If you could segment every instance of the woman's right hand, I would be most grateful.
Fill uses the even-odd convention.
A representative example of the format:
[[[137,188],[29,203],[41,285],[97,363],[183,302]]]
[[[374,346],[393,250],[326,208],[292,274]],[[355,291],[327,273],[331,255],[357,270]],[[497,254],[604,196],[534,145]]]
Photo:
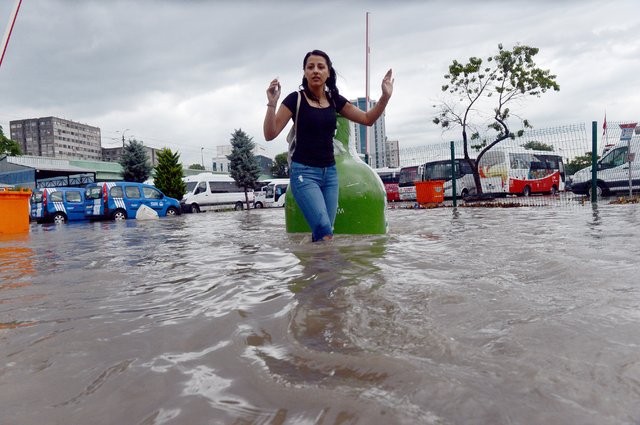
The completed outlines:
[[[278,99],[279,99],[281,86],[277,78],[276,78],[271,81],[271,82],[266,92],[267,93],[268,103],[271,104],[275,105]]]

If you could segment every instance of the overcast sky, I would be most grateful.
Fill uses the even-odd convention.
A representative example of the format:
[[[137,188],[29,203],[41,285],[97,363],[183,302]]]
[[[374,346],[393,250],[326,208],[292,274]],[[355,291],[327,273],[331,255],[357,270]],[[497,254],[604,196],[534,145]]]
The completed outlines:
[[[365,14],[370,11],[371,97],[379,98],[381,78],[389,67],[394,70],[395,90],[386,112],[387,137],[399,140],[401,148],[460,138],[458,134],[443,133],[431,122],[447,69],[452,60],[466,61],[470,56],[486,57],[495,53],[500,42],[508,49],[518,43],[540,48],[536,64],[556,75],[561,88],[513,107],[537,128],[604,120],[605,109],[609,122],[640,119],[640,4],[637,0],[563,1],[366,1],[325,2],[321,1],[107,0],[24,0],[0,72],[0,124],[9,136],[9,120],[55,116],[100,127],[103,146],[117,146],[124,130],[126,138],[133,137],[152,147],[167,147],[180,152],[183,164],[200,163],[202,146],[207,165],[217,145],[226,145],[235,129],[242,129],[271,156],[286,150],[285,130],[275,141],[265,143],[262,133],[267,84],[278,75],[285,95],[297,89],[302,77],[302,58],[307,51],[320,48],[329,54],[339,75],[338,88],[349,99],[365,95]],[[4,33],[15,0],[0,0],[0,35]]]

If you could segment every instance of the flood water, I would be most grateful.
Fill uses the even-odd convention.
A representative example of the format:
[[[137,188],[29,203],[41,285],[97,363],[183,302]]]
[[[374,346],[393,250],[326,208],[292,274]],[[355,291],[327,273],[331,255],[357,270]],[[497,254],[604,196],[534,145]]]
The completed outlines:
[[[389,233],[383,236],[339,236],[331,243],[310,244],[308,236],[285,234],[283,209],[197,214],[157,220],[42,226],[33,224],[29,236],[0,239],[0,424],[136,424],[639,424],[640,420],[640,205],[601,205],[570,208],[442,208],[427,210],[388,209]]]

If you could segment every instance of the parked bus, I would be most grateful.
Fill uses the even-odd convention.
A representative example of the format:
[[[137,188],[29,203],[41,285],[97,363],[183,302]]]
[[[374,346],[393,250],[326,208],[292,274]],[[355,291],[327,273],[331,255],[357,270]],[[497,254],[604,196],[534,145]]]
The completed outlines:
[[[393,168],[386,167],[382,168],[373,169],[378,175],[381,179],[384,185],[387,199],[388,202],[395,202],[400,200],[399,189],[399,178],[400,168]]]
[[[401,201],[416,201],[416,195],[415,182],[418,178],[418,165],[414,165],[412,166],[407,166],[400,168],[399,175],[398,183],[398,187],[399,197]]]
[[[542,193],[553,194],[564,190],[565,180],[565,174],[562,156],[549,151],[541,151],[529,150],[518,147],[498,147],[491,149],[480,158],[479,165],[479,171],[481,179],[500,178],[499,186],[490,188],[485,192],[511,194],[528,196],[534,193]],[[483,192],[485,186],[483,181]]]
[[[420,180],[425,181],[439,180],[444,181],[444,194],[445,198],[450,198],[453,196],[452,187],[452,167],[451,160],[440,160],[436,161],[432,161],[422,164],[419,168],[418,175]],[[464,158],[455,158],[454,174],[456,179],[456,197],[464,198],[469,195],[476,193],[476,188],[474,180],[472,167]]]

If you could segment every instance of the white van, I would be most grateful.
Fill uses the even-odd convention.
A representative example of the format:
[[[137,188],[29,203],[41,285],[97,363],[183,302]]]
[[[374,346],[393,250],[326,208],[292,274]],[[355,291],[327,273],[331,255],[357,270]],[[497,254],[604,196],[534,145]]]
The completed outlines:
[[[640,189],[640,138],[634,137],[630,142],[626,141],[620,141],[614,147],[607,151],[597,163],[597,194],[606,196],[612,193],[629,191],[629,180],[631,176],[632,190],[636,190]],[[576,172],[571,179],[571,192],[578,194],[591,194],[591,185],[592,172],[591,167],[587,167]]]
[[[267,185],[263,187],[260,191],[255,194],[254,208],[277,207],[284,207],[285,203],[286,193],[289,183],[289,178],[283,179],[274,179],[269,181]]]
[[[187,186],[185,194],[180,202],[184,212],[190,212],[197,213],[203,211],[229,209],[242,210],[246,204],[245,193],[244,188],[237,186],[235,180],[228,175],[223,174],[205,173],[189,176],[183,179]],[[250,205],[254,202],[254,193],[252,189],[247,192]]]

